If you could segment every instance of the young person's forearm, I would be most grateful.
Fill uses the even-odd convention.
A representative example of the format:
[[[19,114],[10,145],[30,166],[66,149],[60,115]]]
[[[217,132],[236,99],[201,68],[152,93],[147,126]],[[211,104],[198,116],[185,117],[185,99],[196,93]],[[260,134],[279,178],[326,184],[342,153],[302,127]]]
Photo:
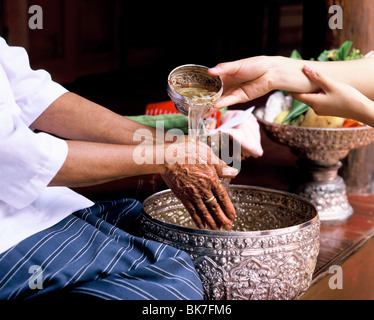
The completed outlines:
[[[366,58],[364,59],[354,60],[339,62],[341,61],[323,63],[325,62],[313,62],[317,65],[316,69],[317,68],[336,81],[340,81],[352,86],[358,90],[370,99],[374,101],[374,88],[372,84],[374,81],[374,58]]]
[[[274,73],[274,81],[271,85],[276,89],[280,89],[292,92],[311,92],[319,89],[304,75],[303,70],[305,63],[311,65],[314,69],[318,70],[333,80],[343,82],[354,87],[370,99],[374,101],[374,87],[372,84],[374,81],[374,58],[368,58],[356,60],[327,62],[298,60],[280,57],[270,58],[273,59]]]
[[[356,114],[351,117],[353,118],[372,127],[374,127],[374,102],[371,100],[365,97],[363,97],[361,101],[360,99],[358,106],[354,109],[357,110]]]

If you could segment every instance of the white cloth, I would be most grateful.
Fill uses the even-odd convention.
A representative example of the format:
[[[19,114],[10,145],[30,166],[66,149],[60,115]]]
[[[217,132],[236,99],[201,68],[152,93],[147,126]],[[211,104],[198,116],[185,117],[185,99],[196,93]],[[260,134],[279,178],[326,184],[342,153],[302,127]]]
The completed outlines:
[[[50,74],[43,70],[34,71],[30,68],[27,52],[22,48],[8,46],[4,39],[0,38],[0,200],[0,253],[29,236],[55,224],[73,212],[93,205],[91,201],[67,188],[53,187],[46,187],[62,166],[67,156],[68,149],[66,141],[45,133],[36,133],[29,127],[54,101],[68,90],[51,80]]]

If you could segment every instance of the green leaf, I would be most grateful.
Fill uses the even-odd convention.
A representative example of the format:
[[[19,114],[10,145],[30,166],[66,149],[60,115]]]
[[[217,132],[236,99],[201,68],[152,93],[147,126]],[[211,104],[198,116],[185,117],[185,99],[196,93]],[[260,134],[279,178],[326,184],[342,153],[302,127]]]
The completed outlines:
[[[295,49],[291,54],[290,58],[295,59],[302,60],[302,57],[299,52]]]
[[[340,48],[339,48],[337,57],[337,61],[345,61],[347,59],[349,51],[351,50],[353,43],[352,41],[348,41],[344,42]]]
[[[299,101],[294,99],[293,102],[293,104],[290,112],[284,120],[283,123],[289,121],[292,123],[294,123],[297,118],[304,113],[310,109],[310,107],[303,103]]]
[[[328,57],[329,51],[325,50],[326,51],[323,51],[320,55],[317,60],[320,61],[329,61],[330,59]]]

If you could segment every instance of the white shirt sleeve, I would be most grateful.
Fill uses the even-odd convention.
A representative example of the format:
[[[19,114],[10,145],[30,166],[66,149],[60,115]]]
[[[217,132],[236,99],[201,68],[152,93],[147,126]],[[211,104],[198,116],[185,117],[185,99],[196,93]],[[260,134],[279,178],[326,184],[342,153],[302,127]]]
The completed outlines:
[[[60,169],[66,158],[68,151],[67,145],[65,141],[44,133],[34,133],[20,121],[11,115],[4,116],[2,111],[0,114],[1,121],[0,148],[0,178],[1,182],[0,193],[0,200],[18,209],[24,208],[34,202]],[[0,110],[4,106],[0,106]]]
[[[21,118],[27,126],[29,126],[60,96],[68,91],[59,84],[52,81],[50,74],[44,70],[32,70],[30,66],[28,55],[25,49],[21,47],[14,47],[8,46],[4,39],[0,37],[0,64],[6,75],[16,103],[22,110]]]
[[[63,140],[44,133],[35,133],[28,127],[44,110],[66,90],[52,81],[48,73],[44,71],[32,71],[29,66],[26,52],[22,49],[8,47],[4,40],[0,37],[0,162],[0,200],[18,209],[24,208],[36,200],[63,165],[68,153],[67,143]]]

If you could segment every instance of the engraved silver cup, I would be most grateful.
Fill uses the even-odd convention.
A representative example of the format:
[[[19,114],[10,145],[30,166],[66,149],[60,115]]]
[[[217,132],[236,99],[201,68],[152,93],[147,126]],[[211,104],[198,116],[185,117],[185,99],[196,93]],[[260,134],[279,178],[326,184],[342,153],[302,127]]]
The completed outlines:
[[[209,104],[204,105],[206,109],[204,113],[206,112],[213,106],[215,101],[222,95],[223,89],[223,83],[220,77],[215,77],[211,76],[207,73],[208,67],[203,66],[194,64],[187,64],[176,68],[170,73],[168,77],[167,88],[167,92],[169,96],[174,103],[177,109],[180,113],[184,115],[188,115],[188,111],[190,104],[190,100],[186,97],[181,95],[174,90],[175,87],[183,85],[194,85],[203,87],[213,91],[217,92],[212,98]]]

